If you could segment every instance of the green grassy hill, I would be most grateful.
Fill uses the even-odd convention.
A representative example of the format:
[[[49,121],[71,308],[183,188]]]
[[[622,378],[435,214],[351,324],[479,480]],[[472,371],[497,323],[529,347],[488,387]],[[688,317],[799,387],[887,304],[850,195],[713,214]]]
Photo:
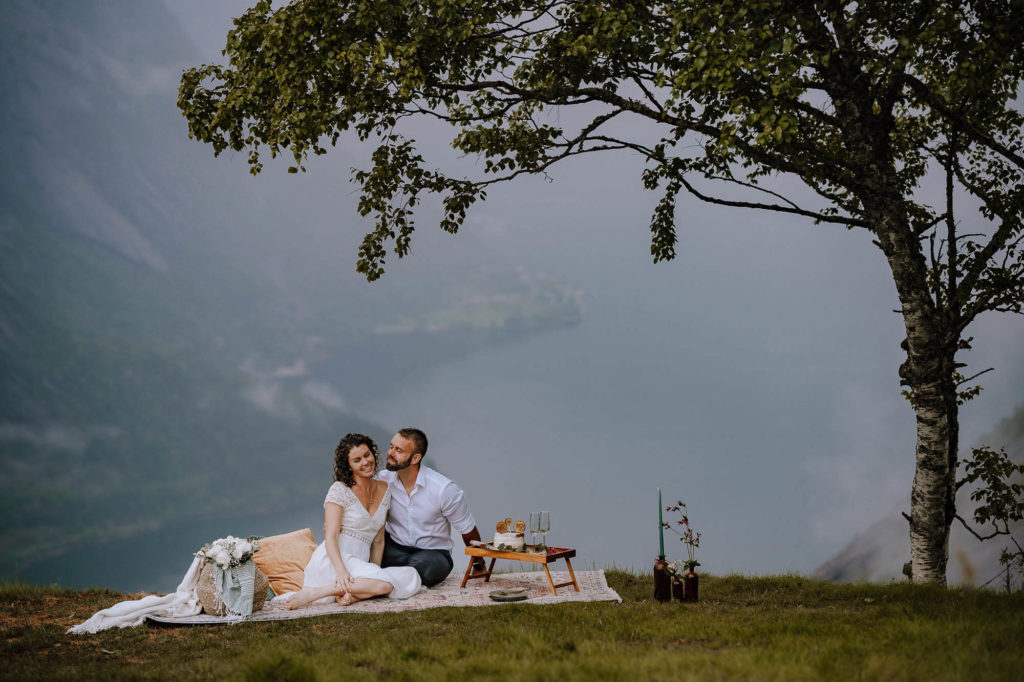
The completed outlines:
[[[104,591],[78,592],[8,585],[0,589],[0,680],[48,679],[443,680],[909,680],[1019,680],[1023,669],[1024,595],[906,585],[837,585],[795,577],[701,577],[701,602],[691,604],[653,602],[651,578],[613,570],[607,578],[624,603],[521,604],[366,615],[337,615],[291,621],[212,627],[114,629],[90,636],[67,636],[64,630],[123,597]]]

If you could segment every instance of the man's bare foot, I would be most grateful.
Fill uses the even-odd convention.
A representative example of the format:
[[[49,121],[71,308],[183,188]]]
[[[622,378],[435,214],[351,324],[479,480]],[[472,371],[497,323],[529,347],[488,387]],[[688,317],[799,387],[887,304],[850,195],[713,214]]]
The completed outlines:
[[[336,600],[339,605],[343,606],[347,606],[355,603],[361,600],[355,597],[350,593],[345,593],[344,595],[339,596]]]

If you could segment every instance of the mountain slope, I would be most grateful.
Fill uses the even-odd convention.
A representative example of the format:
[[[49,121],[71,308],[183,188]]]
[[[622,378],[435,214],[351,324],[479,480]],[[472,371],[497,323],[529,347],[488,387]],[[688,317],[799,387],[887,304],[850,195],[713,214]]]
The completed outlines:
[[[414,366],[440,362],[511,335],[577,321],[579,298],[555,281],[520,273],[498,273],[500,260],[483,253],[442,258],[437,269],[409,268],[407,277],[369,288],[354,272],[354,256],[343,231],[324,230],[320,216],[336,209],[295,201],[295,190],[248,175],[189,140],[174,105],[178,74],[194,55],[162,2],[11,0],[0,5],[0,159],[0,462],[0,577],[14,575],[20,566],[100,540],[123,537],[207,517],[283,509],[318,499],[330,475],[333,446],[346,431],[359,430],[385,440],[392,429],[368,423],[350,407],[360,394]]]

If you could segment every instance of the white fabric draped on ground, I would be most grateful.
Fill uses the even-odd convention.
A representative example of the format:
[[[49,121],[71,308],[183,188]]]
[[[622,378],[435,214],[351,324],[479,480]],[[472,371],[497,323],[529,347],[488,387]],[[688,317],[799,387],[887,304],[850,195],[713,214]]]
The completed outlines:
[[[173,618],[195,616],[202,612],[197,592],[198,581],[203,559],[195,558],[175,592],[164,596],[150,595],[141,599],[124,601],[98,612],[84,622],[67,630],[68,634],[89,634],[115,627],[134,627],[142,624],[147,616],[168,617]]]

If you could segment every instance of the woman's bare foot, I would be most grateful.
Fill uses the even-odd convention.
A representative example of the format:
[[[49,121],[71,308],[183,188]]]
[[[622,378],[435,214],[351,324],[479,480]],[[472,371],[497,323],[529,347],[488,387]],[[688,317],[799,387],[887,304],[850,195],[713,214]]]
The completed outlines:
[[[291,594],[283,601],[283,608],[290,610],[294,610],[301,607],[304,603],[300,597],[302,591]]]
[[[332,593],[333,589],[331,586],[316,588],[306,588],[294,593],[284,600],[284,608],[291,610],[299,609],[322,597],[327,596]]]
[[[352,595],[350,591],[336,598],[337,603],[342,606],[347,606],[355,603],[361,600]]]

